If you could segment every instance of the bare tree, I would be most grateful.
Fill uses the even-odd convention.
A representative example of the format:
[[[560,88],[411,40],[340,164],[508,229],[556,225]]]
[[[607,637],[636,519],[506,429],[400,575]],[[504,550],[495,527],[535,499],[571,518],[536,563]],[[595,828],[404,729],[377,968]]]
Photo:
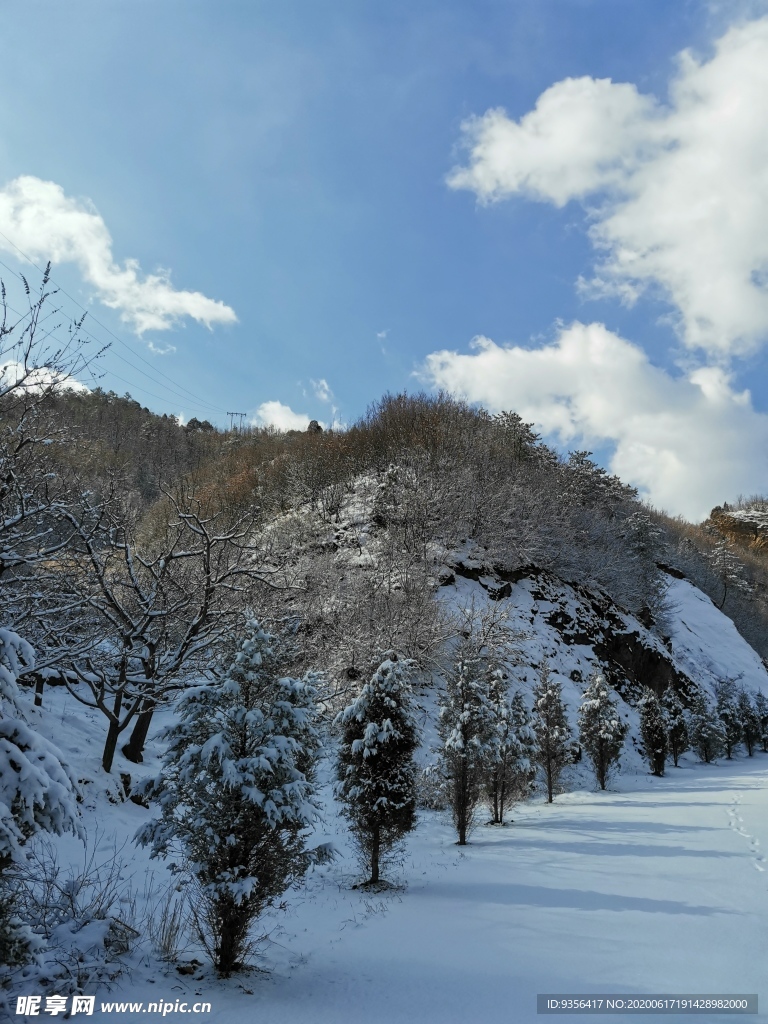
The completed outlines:
[[[110,772],[119,736],[138,715],[132,739],[123,749],[129,760],[140,761],[153,712],[180,685],[184,674],[211,661],[211,651],[230,645],[257,583],[278,587],[279,567],[264,565],[252,538],[254,512],[228,521],[222,513],[207,514],[200,499],[183,489],[175,494],[168,492],[155,533],[146,537],[134,515],[115,497],[94,506],[85,498],[78,513],[68,509],[63,514],[76,537],[65,566],[72,595],[89,614],[90,651],[68,660],[81,685],[68,684],[71,693],[83,703],[101,711],[110,723],[101,764]]]
[[[56,515],[67,498],[61,475],[51,457],[51,452],[68,442],[66,432],[56,427],[48,414],[51,398],[66,389],[78,386],[77,379],[101,353],[87,350],[80,334],[82,320],[70,323],[64,341],[55,340],[55,332],[61,328],[56,308],[47,309],[55,292],[49,288],[50,263],[45,271],[39,293],[35,297],[23,277],[28,309],[24,314],[14,314],[8,302],[5,285],[0,281],[0,584],[7,584],[9,575],[15,575],[13,589],[19,591],[19,577],[27,567],[49,560],[66,547],[69,535],[56,529]],[[10,602],[4,606],[8,615]]]

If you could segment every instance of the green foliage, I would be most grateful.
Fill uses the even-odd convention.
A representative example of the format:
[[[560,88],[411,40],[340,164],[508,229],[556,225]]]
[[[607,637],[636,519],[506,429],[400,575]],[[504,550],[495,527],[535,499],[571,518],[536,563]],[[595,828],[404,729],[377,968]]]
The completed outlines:
[[[533,726],[536,738],[536,761],[544,776],[549,802],[553,802],[554,793],[564,769],[572,760],[571,730],[566,717],[566,710],[562,698],[561,684],[552,678],[545,658],[539,669],[539,680],[533,691]]]
[[[703,691],[700,691],[692,703],[688,727],[691,746],[704,763],[710,763],[724,752],[726,744],[726,739],[724,726],[717,713]]]
[[[650,688],[645,688],[638,704],[640,715],[640,727],[645,754],[651,773],[657,776],[664,776],[666,754],[668,748],[667,721],[662,704],[657,695]]]
[[[410,682],[414,664],[392,653],[379,664],[357,698],[337,716],[336,722],[344,728],[338,754],[336,795],[341,801],[364,866],[370,871],[369,883],[379,883],[381,866],[416,824],[416,771],[413,758],[419,739]]]
[[[750,694],[743,687],[738,693],[736,702],[741,728],[741,737],[747,749],[748,755],[752,757],[755,744],[760,741],[761,726],[760,717]]]
[[[725,680],[716,685],[716,700],[717,712],[722,728],[724,750],[727,758],[731,760],[734,749],[742,740],[743,729],[741,716],[738,704],[738,697],[735,685],[731,680]]]
[[[621,719],[616,698],[602,675],[595,674],[584,694],[578,713],[579,721],[579,737],[582,747],[591,761],[597,782],[603,791],[606,787],[608,779],[612,771],[618,763],[628,727]]]
[[[167,747],[160,774],[145,787],[144,795],[158,801],[163,815],[140,830],[136,840],[152,848],[152,855],[171,859],[171,868],[193,882],[196,930],[222,976],[240,968],[249,948],[249,931],[253,922],[313,861],[313,852],[306,849],[307,831],[320,811],[312,780],[319,739],[315,724],[315,681],[311,674],[300,680],[285,677],[280,650],[275,640],[252,621],[246,641],[223,679],[186,691],[178,705],[180,721],[166,732]]]
[[[492,742],[490,759],[485,782],[487,799],[492,813],[492,823],[503,825],[505,812],[515,801],[523,799],[530,795],[535,777],[535,759],[536,741],[530,715],[522,693],[518,691],[510,698],[505,674],[497,669],[492,682],[491,699],[495,714],[495,734]]]
[[[442,771],[449,784],[453,817],[458,836],[458,845],[465,845],[474,824],[476,811],[482,797],[484,780],[494,757],[494,745],[497,720],[492,697],[492,685],[495,667],[471,637],[460,643],[453,665],[447,675],[445,692],[442,696],[438,732],[442,742],[439,752]]]
[[[757,691],[754,695],[754,706],[755,712],[759,726],[758,739],[764,752],[768,752],[768,699],[762,691]]]
[[[669,752],[672,756],[674,765],[678,766],[680,756],[690,747],[687,719],[681,702],[674,688],[670,687],[665,691],[662,700],[662,707],[665,715],[668,746]]]

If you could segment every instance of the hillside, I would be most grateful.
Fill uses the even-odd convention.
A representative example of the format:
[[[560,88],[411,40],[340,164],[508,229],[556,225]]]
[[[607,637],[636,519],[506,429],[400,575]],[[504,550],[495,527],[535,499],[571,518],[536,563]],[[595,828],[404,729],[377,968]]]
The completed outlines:
[[[768,692],[762,564],[718,535],[657,513],[580,451],[561,457],[512,412],[493,417],[447,396],[387,396],[348,431],[222,433],[157,417],[115,395],[63,396],[54,388],[49,396],[8,396],[2,406],[7,474],[0,562],[4,735],[22,753],[5,757],[0,912],[34,944],[3,977],[6,997],[32,986],[149,1002],[155,992],[211,995],[213,1019],[229,1024],[255,1005],[268,1020],[336,1020],[372,1001],[368,1019],[502,1019],[534,1020],[534,991],[756,991],[762,917],[754,911],[754,878],[763,868],[759,821],[768,719],[758,702]],[[336,859],[277,890],[254,926],[251,961],[218,980],[194,924],[194,873],[183,860],[178,875],[133,840],[161,811],[153,786],[169,756],[166,729],[184,721],[179,705],[226,682],[255,618],[278,636],[282,682],[311,677],[323,750],[316,769],[321,818],[299,841],[335,844]],[[467,847],[456,847],[440,760],[438,716],[463,646],[474,644],[480,680],[487,668],[530,712],[543,677],[560,689],[571,734],[564,770],[547,805],[540,771],[534,792],[522,787],[505,828],[488,826],[481,808]],[[417,827],[390,873],[394,888],[352,888],[364,879],[331,785],[340,732],[334,716],[359,695],[376,665],[395,655],[409,666],[419,726]],[[703,706],[714,729],[727,712],[740,731],[730,741],[734,758],[706,765],[690,750],[661,777],[650,776],[638,706],[648,691],[677,694],[691,725]],[[585,689],[602,676],[627,736],[605,792],[599,792],[579,727]],[[679,947],[699,951],[726,934],[730,952],[718,976],[700,966],[700,955],[673,977],[663,941],[670,933]],[[737,695],[759,718],[750,759],[734,710]],[[84,894],[52,912],[42,895],[52,888]],[[183,750],[224,749],[220,735]],[[291,745],[269,741],[261,760]],[[21,435],[35,443],[16,449],[6,439]],[[629,931],[633,956],[616,953]],[[123,1019],[144,1019],[126,1007]]]

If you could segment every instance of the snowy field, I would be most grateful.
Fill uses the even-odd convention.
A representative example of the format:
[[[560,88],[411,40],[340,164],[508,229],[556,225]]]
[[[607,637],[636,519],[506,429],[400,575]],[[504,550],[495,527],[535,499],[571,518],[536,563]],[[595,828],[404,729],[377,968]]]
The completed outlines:
[[[193,1018],[225,1024],[260,1021],[272,1024],[372,1024],[536,1021],[536,993],[574,992],[657,993],[758,993],[768,1008],[768,873],[761,851],[768,849],[768,754],[709,766],[687,762],[664,778],[624,775],[609,793],[580,791],[559,796],[552,807],[536,801],[513,810],[514,823],[505,828],[479,827],[463,852],[454,845],[454,834],[442,814],[425,811],[399,872],[402,890],[377,895],[352,889],[355,867],[345,856],[288,896],[288,909],[263,919],[270,936],[264,947],[264,970],[221,982],[205,967],[189,977],[152,959],[136,957],[130,971],[110,993],[101,991],[99,1001],[208,1000],[213,1012]],[[149,813],[129,802],[116,809],[122,834],[129,835]],[[99,1019],[147,1022],[147,1013],[125,1010]],[[343,826],[334,819],[327,837],[344,847]],[[145,851],[137,851],[133,867],[141,878],[148,868]],[[713,1014],[697,1018],[711,1021],[736,1019]],[[664,1020],[693,1019],[673,1014]]]

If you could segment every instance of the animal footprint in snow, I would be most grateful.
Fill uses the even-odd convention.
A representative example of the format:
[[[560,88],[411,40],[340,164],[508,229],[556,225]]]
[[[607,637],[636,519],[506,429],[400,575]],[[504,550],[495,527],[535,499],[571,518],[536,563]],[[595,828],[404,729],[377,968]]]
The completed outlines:
[[[728,811],[728,815],[730,823],[730,827],[738,834],[749,840],[752,863],[756,870],[762,873],[766,870],[765,866],[766,860],[765,856],[760,853],[760,841],[745,830],[743,819],[738,811],[741,800],[740,796],[736,795],[733,799],[731,806]]]

